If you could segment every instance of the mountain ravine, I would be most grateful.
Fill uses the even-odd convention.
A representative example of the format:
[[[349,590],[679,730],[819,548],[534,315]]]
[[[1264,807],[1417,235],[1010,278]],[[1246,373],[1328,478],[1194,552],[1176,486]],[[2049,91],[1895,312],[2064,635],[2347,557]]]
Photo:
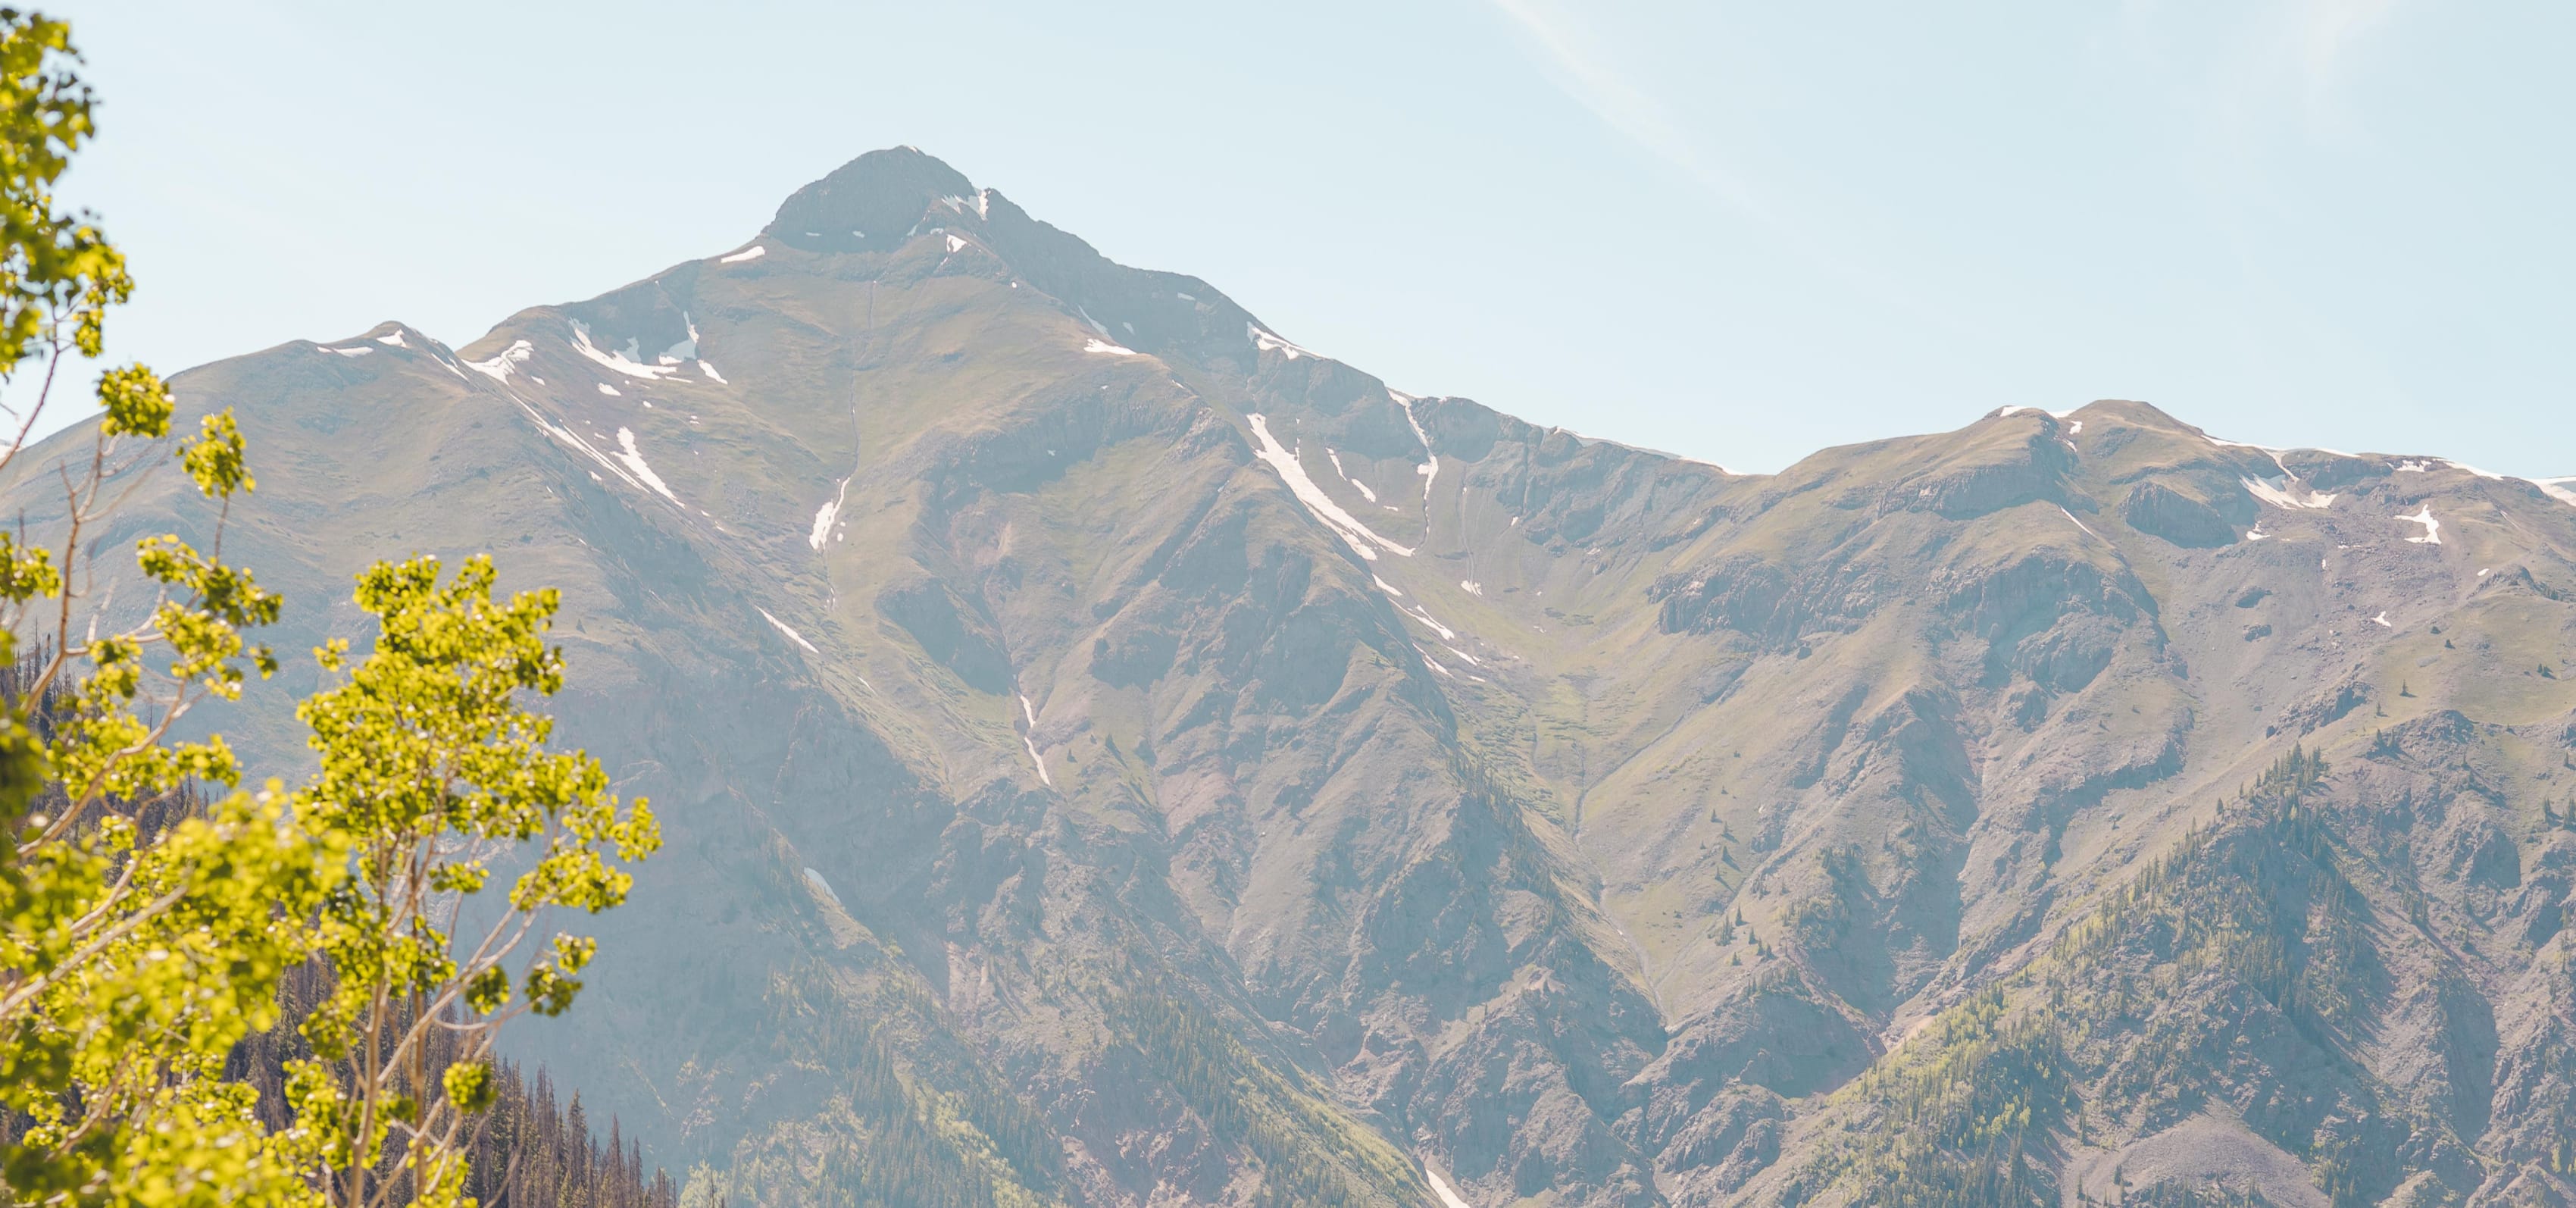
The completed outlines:
[[[402,324],[264,350],[177,376],[183,415],[235,408],[261,485],[232,518],[225,552],[289,595],[280,651],[359,631],[346,586],[370,558],[493,551],[510,582],[564,589],[562,732],[656,802],[669,842],[601,930],[602,953],[577,1011],[516,1041],[689,1182],[690,1204],[1151,1205],[2576,1204],[2576,665],[2576,493],[2440,459],[2239,446],[2135,401],[1995,412],[1955,430],[1827,450],[1760,476],[1532,425],[1463,398],[1410,395],[1293,341],[1199,278],[1123,266],[910,148],[870,153],[793,195],[755,239],[589,300],[527,309],[456,349]],[[268,768],[305,760],[283,693],[312,686],[309,661],[212,721]],[[212,523],[174,473],[141,469],[116,537]],[[74,430],[24,460],[8,490],[34,530],[58,516],[45,468],[91,439]]]

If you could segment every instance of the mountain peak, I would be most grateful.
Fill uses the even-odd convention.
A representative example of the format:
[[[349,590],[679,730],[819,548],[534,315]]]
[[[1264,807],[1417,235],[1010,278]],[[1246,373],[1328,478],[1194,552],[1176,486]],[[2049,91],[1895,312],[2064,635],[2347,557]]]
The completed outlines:
[[[1123,266],[915,148],[870,152],[795,192],[757,242],[583,300],[522,310],[457,356],[399,323],[221,362],[173,378],[190,416],[230,406],[273,476],[232,511],[226,550],[292,601],[338,598],[369,559],[503,549],[515,584],[553,583],[580,674],[547,707],[664,812],[667,849],[602,926],[587,1001],[618,1027],[547,1026],[520,1053],[746,1200],[861,1198],[880,1169],[917,1181],[907,1200],[1144,1205],[1258,1199],[1423,1205],[1435,1164],[1454,1204],[1549,1195],[1569,1208],[1897,1202],[1926,1179],[2019,1179],[2099,1201],[2119,1168],[2146,1199],[2189,1145],[2266,1155],[2285,1204],[2330,1175],[2370,1202],[2502,1202],[2554,1171],[2576,1097],[2576,1000],[2563,991],[2576,832],[2561,811],[2576,698],[2576,511],[2450,462],[2229,444],[2144,403],[2103,400],[1825,450],[1776,475],[1725,477],[1450,397],[1416,397],[1283,336],[1200,278]],[[275,683],[246,690],[237,743],[250,762],[298,767],[302,732]],[[129,516],[189,534],[226,521],[181,475],[134,476]],[[37,532],[65,522],[49,458],[96,456],[74,429],[0,479]],[[1979,1054],[2049,1076],[2008,1133],[1970,1102]],[[299,607],[279,619],[278,645],[319,645],[350,612]],[[1894,1126],[1921,1143],[1854,1149],[1840,1138]]]
[[[934,206],[959,216],[985,213],[986,197],[963,175],[944,162],[911,146],[870,151],[795,192],[784,202],[763,234],[788,246],[817,251],[854,251],[886,248],[914,231]]]

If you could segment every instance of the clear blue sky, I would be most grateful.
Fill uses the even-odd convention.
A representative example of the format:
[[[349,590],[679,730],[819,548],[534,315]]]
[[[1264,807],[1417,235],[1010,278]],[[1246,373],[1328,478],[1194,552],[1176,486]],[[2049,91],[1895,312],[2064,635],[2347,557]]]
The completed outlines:
[[[104,98],[103,136],[68,185],[135,257],[140,293],[111,328],[112,352],[169,370],[295,338],[337,338],[394,317],[462,345],[520,306],[579,298],[742,242],[792,189],[871,147],[914,143],[1127,263],[1201,274],[1292,339],[1419,393],[1464,394],[1530,419],[1760,471],[1821,446],[1958,425],[1995,406],[2142,397],[2233,440],[2445,455],[2506,474],[2576,475],[2576,163],[2565,122],[2576,110],[2576,6],[2552,0],[2106,0],[2098,3],[1744,4],[1537,0],[1313,0],[1297,5],[1174,3],[321,3],[66,2]]]

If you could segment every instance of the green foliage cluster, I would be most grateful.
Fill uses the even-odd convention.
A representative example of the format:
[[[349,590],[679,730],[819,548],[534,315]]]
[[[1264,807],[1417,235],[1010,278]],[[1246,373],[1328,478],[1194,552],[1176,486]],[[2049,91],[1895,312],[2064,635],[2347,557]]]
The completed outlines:
[[[338,639],[316,653],[323,670],[341,680],[298,706],[321,764],[315,781],[293,797],[295,823],[326,839],[348,874],[311,915],[306,940],[339,976],[336,988],[300,1025],[318,1060],[292,1068],[287,1089],[301,1128],[321,1137],[325,1160],[343,1173],[348,1204],[368,1201],[368,1161],[400,1127],[424,1191],[462,1175],[460,1139],[467,1119],[491,1102],[484,1061],[498,1023],[522,1012],[557,1015],[570,1006],[595,943],[566,933],[539,941],[533,933],[549,908],[601,911],[622,902],[632,876],[610,860],[640,861],[660,844],[655,819],[642,801],[622,811],[602,766],[584,754],[547,751],[552,720],[516,708],[517,692],[554,693],[562,683],[562,653],[542,641],[558,601],[551,589],[495,601],[491,561],[478,555],[442,586],[434,558],[373,567],[359,577],[356,601],[381,624],[373,653],[353,664]],[[456,900],[480,894],[490,880],[489,853],[534,846],[533,864],[510,884],[506,909],[476,934]],[[479,1042],[466,1063],[430,1072],[426,1037],[439,1028],[471,1031]],[[349,1094],[348,1085],[390,1088],[389,1095]],[[534,948],[515,978],[505,960]],[[458,1154],[453,1173],[430,1155]]]
[[[10,376],[27,360],[67,344],[90,358],[102,355],[104,311],[128,299],[132,286],[123,258],[86,215],[65,212],[55,205],[54,187],[74,155],[94,133],[95,97],[73,68],[76,59],[67,22],[0,7],[0,379]],[[33,425],[30,413],[20,435]]]
[[[649,856],[659,836],[646,804],[621,805],[596,760],[544,750],[551,724],[518,704],[561,686],[561,652],[543,643],[558,601],[550,591],[496,598],[492,565],[478,556],[445,582],[433,558],[375,567],[360,577],[356,598],[380,633],[362,660],[340,640],[315,653],[329,686],[301,706],[322,772],[304,788],[243,790],[244,768],[221,736],[181,742],[174,727],[200,705],[237,699],[250,675],[270,676],[278,661],[252,634],[277,619],[284,602],[222,556],[223,518],[257,486],[231,412],[205,415],[174,457],[215,518],[205,549],[168,533],[136,542],[134,572],[151,598],[116,615],[83,599],[115,503],[171,434],[177,405],[161,379],[140,365],[107,370],[96,385],[101,412],[87,456],[61,468],[62,530],[44,541],[0,534],[0,663],[32,636],[40,647],[0,722],[0,1113],[11,1121],[0,1154],[0,1200],[38,1205],[459,1204],[467,1201],[468,1125],[499,1098],[490,1047],[498,1027],[525,1011],[556,1014],[571,1003],[593,944],[582,936],[534,934],[544,911],[614,907],[631,885],[619,863]],[[40,361],[46,378],[19,430],[32,430],[67,356],[103,352],[105,310],[131,290],[123,259],[90,222],[57,210],[52,187],[92,129],[92,104],[63,22],[0,9],[0,379]],[[226,1059],[245,1039],[281,1026],[280,986],[314,961],[329,972],[330,990],[294,1024],[311,1053],[284,1063],[279,1096],[232,1075]],[[492,878],[486,859],[533,848],[499,906],[467,906]],[[0,452],[0,470],[26,454],[23,438]]]

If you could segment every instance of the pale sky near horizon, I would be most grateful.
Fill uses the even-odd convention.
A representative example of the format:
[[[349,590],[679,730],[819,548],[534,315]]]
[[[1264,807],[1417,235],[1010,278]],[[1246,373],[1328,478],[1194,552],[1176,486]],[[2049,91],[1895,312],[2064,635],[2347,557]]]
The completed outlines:
[[[102,134],[65,186],[134,258],[138,297],[110,323],[111,356],[171,370],[300,338],[337,339],[393,317],[461,346],[523,306],[579,299],[744,241],[791,190],[870,148],[913,143],[1125,263],[1201,275],[1291,339],[1417,393],[1466,395],[1533,421],[1765,472],[1823,446],[1959,426],[1994,407],[2138,397],[2234,441],[2436,455],[2520,476],[2576,475],[2576,165],[2563,124],[2576,109],[2576,4],[2407,0],[2139,0],[2063,3],[1745,5],[1624,0],[1319,0],[1295,7],[1182,3],[448,3],[432,6],[81,0],[63,4],[103,99]]]

